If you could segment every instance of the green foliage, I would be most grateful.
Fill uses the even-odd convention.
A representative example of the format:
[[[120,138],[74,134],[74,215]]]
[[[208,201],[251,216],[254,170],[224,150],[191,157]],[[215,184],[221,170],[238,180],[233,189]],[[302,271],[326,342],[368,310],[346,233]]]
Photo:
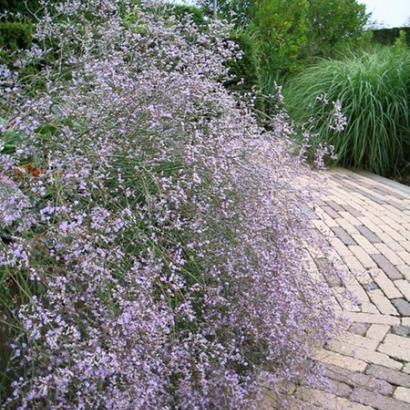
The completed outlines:
[[[249,26],[249,30],[253,35],[256,40],[260,56],[261,71],[266,72],[277,77],[280,77],[295,71],[298,67],[298,61],[308,43],[308,35],[307,12],[308,4],[306,0],[294,0],[290,2],[286,0],[262,0],[256,9],[253,21]]]
[[[365,50],[374,49],[375,43],[373,33],[373,31],[369,30],[364,30],[360,36],[361,37],[358,37],[356,41],[356,45],[358,50]]]
[[[252,0],[219,0],[216,2],[217,8],[217,16],[227,20],[235,22],[236,27],[244,29],[251,23],[258,7],[258,1]],[[199,0],[199,3],[207,15],[214,16],[214,7],[215,5],[214,0]]]
[[[394,47],[398,50],[401,51],[405,50],[408,46],[407,42],[406,33],[404,30],[400,30],[399,35],[400,36],[396,39]]]
[[[234,67],[233,72],[238,71],[246,79],[250,78],[253,80],[244,82],[241,91],[246,91],[246,85],[250,86],[248,90],[257,82],[259,94],[262,98],[263,111],[267,114],[271,114],[275,109],[271,96],[276,95],[276,83],[282,82],[301,71],[304,67],[318,57],[328,57],[337,55],[341,50],[363,46],[370,44],[369,35],[364,35],[363,28],[367,22],[368,16],[365,11],[365,6],[355,0],[218,0],[218,14],[234,23],[239,31],[243,32],[242,37],[247,40],[238,42],[246,53],[252,56],[243,62],[250,65],[248,69],[239,63]],[[213,0],[203,0],[201,3],[208,12],[213,12]]]
[[[199,26],[202,25],[206,23],[205,15],[203,11],[199,8],[194,6],[182,5],[175,5],[172,9],[175,15],[179,18],[189,15],[191,16],[194,23]]]
[[[243,31],[234,33],[228,40],[235,42],[242,52],[242,59],[228,61],[230,72],[233,78],[225,83],[225,86],[232,91],[241,92],[245,92],[250,90],[259,84],[258,59],[257,52],[255,45],[255,41],[249,33]]]
[[[0,0],[0,11],[4,11],[13,12],[13,13],[18,12],[22,14],[27,14],[34,13],[38,11],[40,7],[40,0]]]
[[[403,27],[401,28],[389,28],[377,29],[371,30],[373,34],[373,38],[375,42],[385,45],[394,45],[397,39],[400,35],[401,31],[405,32],[406,37],[407,45],[410,45],[410,27]]]
[[[285,93],[290,111],[300,122],[310,123],[312,131],[319,133],[320,141],[334,146],[339,160],[343,165],[366,169],[384,176],[395,175],[410,157],[410,120],[409,116],[410,92],[410,52],[383,48],[370,53],[364,53],[353,55],[342,61],[332,60],[325,60],[306,70],[291,81]],[[343,112],[347,118],[347,128],[343,133],[328,128],[334,119],[334,107],[332,102],[341,101]],[[318,96],[325,96],[329,103],[320,102]]]
[[[308,10],[309,32],[309,45],[308,56],[332,56],[335,51],[339,50],[346,45],[350,45],[358,40],[361,36],[363,32],[363,28],[367,22],[369,17],[366,13],[366,9],[364,4],[360,4],[355,0],[308,0],[309,5]]]
[[[14,51],[18,49],[22,49],[27,48],[31,45],[32,39],[32,25],[28,23],[18,22],[4,21],[6,22],[0,22],[0,47],[7,50]]]

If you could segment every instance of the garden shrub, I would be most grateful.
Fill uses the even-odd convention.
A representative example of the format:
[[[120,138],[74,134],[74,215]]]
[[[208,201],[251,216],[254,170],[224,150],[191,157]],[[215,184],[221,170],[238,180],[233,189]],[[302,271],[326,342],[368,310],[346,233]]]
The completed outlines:
[[[300,61],[302,54],[308,43],[308,23],[307,18],[308,2],[305,0],[294,0],[290,2],[283,0],[263,0],[258,5],[254,13],[254,17],[249,26],[249,29],[257,43],[260,56],[261,71],[270,75],[278,79],[296,71],[300,66]]]
[[[40,8],[40,0],[0,0],[0,11],[5,12],[25,14],[29,14],[35,12],[37,12]]]
[[[26,82],[20,82],[19,73],[3,67],[0,76],[0,107],[5,119],[0,132],[16,133],[15,149],[0,154],[0,187],[8,192],[1,200],[0,279],[9,296],[1,301],[3,320],[12,336],[5,380],[12,381],[2,405],[21,408],[184,409],[234,409],[254,407],[262,382],[274,388],[282,381],[297,381],[306,371],[306,360],[314,348],[323,345],[336,326],[327,288],[313,279],[303,265],[305,241],[314,242],[308,232],[305,206],[312,198],[295,184],[299,176],[305,176],[306,167],[288,152],[288,141],[279,126],[274,135],[259,128],[250,110],[227,93],[219,80],[229,75],[225,62],[238,51],[234,43],[225,41],[231,29],[213,20],[205,33],[189,20],[175,21],[167,8],[138,9],[137,18],[125,26],[116,0],[92,0],[84,2],[68,1],[61,6],[58,19],[41,18],[34,35],[39,45],[49,37],[65,54],[41,70],[47,87],[33,91]],[[19,56],[22,67],[42,52],[34,49]],[[63,76],[69,67],[72,77]]]
[[[193,22],[198,26],[202,25],[206,23],[206,20],[204,12],[199,8],[194,6],[182,5],[177,5],[173,6],[172,11],[178,18],[185,17],[188,15],[192,18]]]
[[[6,49],[10,51],[14,51],[18,49],[27,48],[31,45],[32,41],[32,25],[29,23],[17,22],[5,21],[1,22],[0,20],[0,47]]]
[[[389,28],[373,29],[369,30],[372,32],[374,41],[383,45],[393,45],[399,36],[401,31],[404,31],[406,34],[407,44],[410,45],[410,27],[402,27],[400,28]]]
[[[364,5],[355,0],[265,0],[261,1],[247,0],[218,0],[218,13],[235,24],[238,29],[252,33],[252,38],[259,51],[260,58],[259,63],[261,73],[278,80],[298,71],[316,57],[329,57],[335,55],[346,47],[355,47],[360,45],[362,35],[369,16]],[[200,4],[210,13],[213,9],[213,0],[201,0]]]
[[[307,10],[307,18],[309,25],[307,36],[309,40],[305,54],[305,58],[311,59],[313,57],[333,57],[347,47],[354,48],[360,45],[362,36],[364,32],[364,28],[368,22],[369,16],[366,12],[366,7],[363,3],[356,0],[308,0],[309,6]]]
[[[395,175],[408,160],[406,150],[409,145],[410,131],[409,105],[410,99],[410,51],[399,47],[389,49],[385,48],[349,56],[342,60],[325,60],[307,69],[290,81],[286,92],[288,105],[292,114],[301,122],[309,124],[310,129],[318,133],[320,137],[318,141],[334,145],[340,164],[368,170],[384,176]],[[342,133],[334,123],[335,102],[347,120],[346,129]]]
[[[230,36],[229,41],[235,42],[241,53],[240,58],[233,58],[227,62],[231,76],[231,78],[224,83],[225,87],[232,91],[243,93],[250,92],[254,87],[258,87],[259,83],[258,60],[257,52],[254,41],[249,33],[243,31],[239,31]]]

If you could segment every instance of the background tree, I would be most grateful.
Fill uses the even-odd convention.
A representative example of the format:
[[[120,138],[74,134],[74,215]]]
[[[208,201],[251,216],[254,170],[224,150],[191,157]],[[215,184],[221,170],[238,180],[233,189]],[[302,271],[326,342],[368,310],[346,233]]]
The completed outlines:
[[[308,30],[309,42],[309,49],[307,54],[310,56],[322,55],[320,56],[330,56],[337,50],[349,43],[351,44],[361,37],[364,27],[368,21],[370,15],[366,13],[365,5],[359,3],[355,0],[308,0],[308,18],[309,26]]]
[[[260,63],[262,72],[267,73],[274,77],[280,77],[296,69],[299,60],[308,43],[308,39],[307,35],[308,31],[308,2],[305,0],[293,0],[290,2],[286,0],[261,0],[255,7],[253,19],[248,28],[257,43],[257,48],[259,52]]]
[[[308,62],[310,58],[318,56],[327,57],[332,55],[347,44],[352,45],[360,38],[369,17],[364,6],[356,0],[218,0],[218,12],[220,16],[233,22],[239,30],[245,30],[251,34],[259,54],[262,72],[268,70],[270,76],[277,77],[282,77],[297,70],[302,63]],[[202,0],[202,6],[210,13],[213,9],[213,0]]]

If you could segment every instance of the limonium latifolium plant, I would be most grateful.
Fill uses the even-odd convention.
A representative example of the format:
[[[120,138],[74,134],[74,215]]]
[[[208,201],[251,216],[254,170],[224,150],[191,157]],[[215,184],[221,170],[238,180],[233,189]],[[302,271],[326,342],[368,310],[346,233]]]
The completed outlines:
[[[179,21],[162,5],[136,5],[123,0],[71,0],[55,4],[44,2],[45,8],[35,28],[33,47],[15,56],[15,65],[1,68],[1,92],[0,219],[1,229],[0,270],[4,288],[2,295],[2,333],[7,336],[8,355],[3,374],[4,407],[27,409],[237,409],[255,407],[263,385],[273,389],[282,382],[299,380],[306,370],[306,362],[314,348],[323,344],[334,330],[334,316],[327,287],[314,281],[303,266],[303,244],[309,240],[305,207],[310,198],[295,182],[308,171],[299,159],[290,155],[286,136],[260,130],[250,109],[222,87],[228,74],[225,61],[236,57],[238,50],[227,40],[229,27],[218,21],[208,21],[206,28],[197,28],[189,18]]]

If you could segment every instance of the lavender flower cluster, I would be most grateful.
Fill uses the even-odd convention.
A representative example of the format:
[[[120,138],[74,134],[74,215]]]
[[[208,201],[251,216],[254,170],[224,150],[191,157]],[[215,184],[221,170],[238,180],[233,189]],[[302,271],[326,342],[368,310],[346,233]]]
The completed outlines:
[[[286,135],[287,123],[277,124],[273,134],[259,128],[250,110],[223,89],[221,80],[229,75],[224,62],[238,51],[226,40],[229,27],[216,21],[199,30],[189,18],[180,22],[162,5],[137,6],[125,0],[69,0],[49,7],[37,25],[35,43],[44,47],[19,56],[18,69],[41,62],[42,87],[33,90],[25,78],[7,76],[8,93],[2,94],[0,104],[8,113],[4,127],[21,134],[15,153],[0,153],[0,186],[11,194],[0,205],[1,230],[7,230],[10,240],[0,242],[0,270],[19,288],[26,283],[24,297],[16,293],[14,311],[5,317],[16,329],[7,372],[13,382],[3,406],[22,409],[52,408],[57,409],[228,409],[253,408],[265,385],[274,389],[280,382],[297,380],[304,373],[311,350],[325,342],[336,325],[326,286],[316,283],[303,266],[305,240],[311,242],[304,209],[310,198],[294,182],[308,170],[299,159],[290,155]],[[54,58],[44,62],[51,52]]]

